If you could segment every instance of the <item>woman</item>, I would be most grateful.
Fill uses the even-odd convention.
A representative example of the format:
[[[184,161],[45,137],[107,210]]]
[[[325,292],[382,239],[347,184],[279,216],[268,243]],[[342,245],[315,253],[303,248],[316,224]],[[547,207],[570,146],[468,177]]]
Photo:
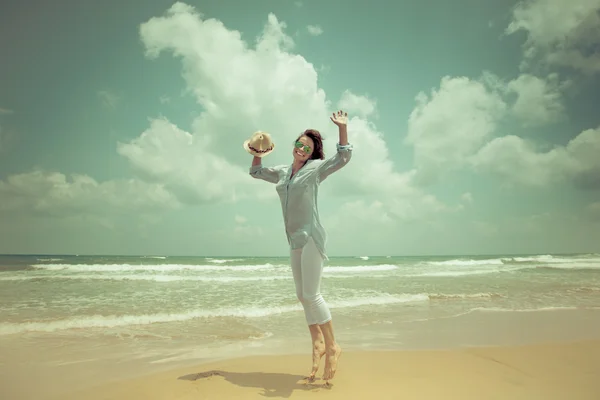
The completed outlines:
[[[347,135],[347,114],[340,110],[329,119],[339,127],[339,142],[337,146],[337,154],[325,161],[321,135],[317,130],[308,129],[298,137],[293,148],[293,164],[285,166],[262,167],[260,157],[255,156],[250,169],[250,176],[276,184],[276,189],[280,197],[282,206],[287,238],[290,245],[291,267],[298,297],[303,307],[313,345],[313,364],[308,379],[314,380],[322,355],[326,356],[323,379],[327,381],[334,377],[342,348],[335,342],[331,315],[328,307],[320,293],[320,285],[323,268],[323,261],[327,259],[325,252],[326,234],[320,222],[317,204],[318,190],[320,183],[333,173],[347,164],[351,157],[352,145],[348,144]]]

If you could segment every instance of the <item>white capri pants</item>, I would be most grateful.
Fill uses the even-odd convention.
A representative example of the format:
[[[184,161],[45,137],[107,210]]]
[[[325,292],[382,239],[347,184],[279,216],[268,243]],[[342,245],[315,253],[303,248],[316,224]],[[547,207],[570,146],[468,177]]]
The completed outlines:
[[[331,316],[330,311],[320,292],[320,286],[323,269],[323,259],[312,237],[309,237],[308,243],[302,248],[291,250],[291,267],[295,284],[297,296],[303,307],[308,325],[323,324],[331,320]]]

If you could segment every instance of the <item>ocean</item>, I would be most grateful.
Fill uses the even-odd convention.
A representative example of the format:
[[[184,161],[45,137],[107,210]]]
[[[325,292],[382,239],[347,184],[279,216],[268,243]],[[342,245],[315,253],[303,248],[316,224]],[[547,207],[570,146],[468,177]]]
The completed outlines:
[[[163,366],[247,355],[293,352],[310,354],[310,341],[301,306],[297,301],[288,259],[243,257],[218,258],[155,256],[33,256],[3,255],[0,259],[0,351],[16,360],[27,360],[29,366],[38,363],[50,367],[96,363],[111,365]],[[321,292],[332,311],[337,339],[347,349],[409,349],[514,344],[543,340],[600,337],[600,254],[568,255],[413,257],[333,257],[326,263]],[[2,363],[7,367],[8,357]]]

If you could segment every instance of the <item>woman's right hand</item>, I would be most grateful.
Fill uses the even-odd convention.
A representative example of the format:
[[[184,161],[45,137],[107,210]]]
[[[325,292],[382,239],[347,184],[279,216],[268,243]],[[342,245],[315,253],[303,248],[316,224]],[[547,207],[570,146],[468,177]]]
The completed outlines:
[[[252,166],[254,166],[261,165],[262,159],[260,157],[254,156],[253,155]]]

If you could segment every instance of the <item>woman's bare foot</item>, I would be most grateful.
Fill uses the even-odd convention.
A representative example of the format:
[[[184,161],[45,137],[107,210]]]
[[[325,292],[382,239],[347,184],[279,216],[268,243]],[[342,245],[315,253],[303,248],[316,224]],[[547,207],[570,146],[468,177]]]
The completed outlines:
[[[337,369],[338,360],[341,355],[342,351],[341,347],[336,343],[333,348],[326,351],[326,357],[325,368],[323,376],[323,380],[327,381],[333,379]]]
[[[312,369],[310,373],[306,378],[310,381],[314,381],[317,372],[319,368],[320,361],[323,356],[326,352],[325,344],[323,340],[320,340],[313,343],[312,360],[313,364],[312,365]]]

